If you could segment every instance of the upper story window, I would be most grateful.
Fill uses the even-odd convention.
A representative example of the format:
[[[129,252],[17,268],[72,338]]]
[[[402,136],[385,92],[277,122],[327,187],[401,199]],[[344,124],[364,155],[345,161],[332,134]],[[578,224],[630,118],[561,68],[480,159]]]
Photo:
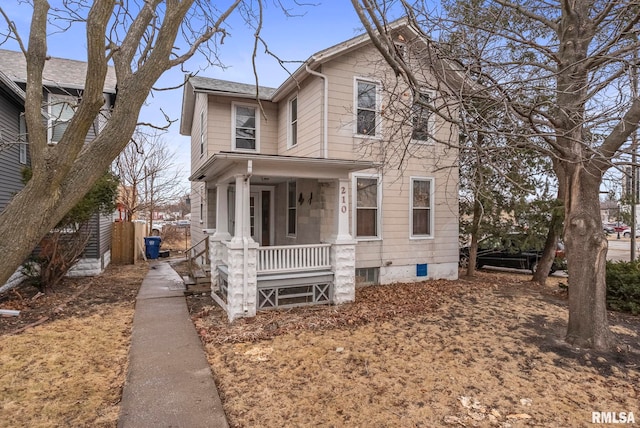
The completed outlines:
[[[380,110],[380,95],[379,84],[374,82],[356,79],[356,135],[375,136],[379,134]]]
[[[426,178],[415,178],[411,177],[411,184],[410,213],[411,219],[411,238],[418,238],[433,237],[433,203],[432,199],[433,191],[433,180]]]
[[[289,101],[289,147],[297,146],[298,124],[298,119],[297,96]]]
[[[427,91],[420,91],[415,97],[412,107],[411,117],[412,127],[412,140],[423,142],[430,141],[433,132],[432,103],[432,93]]]
[[[201,111],[200,114],[200,155],[204,155],[205,137],[205,132],[204,115],[204,111]]]
[[[381,200],[379,188],[379,178],[376,174],[375,176],[368,175],[364,176],[354,176],[356,195],[356,214],[355,222],[356,238],[364,238],[375,239],[380,238],[380,222],[381,218],[380,214]]]
[[[77,103],[77,99],[71,96],[61,95],[49,94],[48,99],[48,139],[50,144],[54,144],[60,141],[62,136],[66,130],[69,123],[74,114]]]
[[[248,105],[234,104],[233,107],[233,149],[240,150],[246,150],[257,151],[259,148],[259,129],[258,112],[257,107]]]
[[[287,195],[288,193],[287,202],[288,200],[287,209],[287,236],[296,236],[297,216],[297,187],[295,181],[289,181],[287,184]]]

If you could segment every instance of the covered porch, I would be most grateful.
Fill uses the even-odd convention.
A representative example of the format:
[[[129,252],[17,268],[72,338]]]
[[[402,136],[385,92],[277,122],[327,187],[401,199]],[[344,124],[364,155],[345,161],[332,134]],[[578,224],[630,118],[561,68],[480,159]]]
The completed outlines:
[[[350,172],[376,167],[370,162],[347,160],[294,157],[221,152],[209,159],[190,179],[206,183],[209,197],[208,206],[211,211],[206,229],[209,235],[212,297],[227,313],[230,321],[240,317],[254,317],[257,310],[317,304],[341,303],[353,301],[355,297],[355,241],[350,233]]]

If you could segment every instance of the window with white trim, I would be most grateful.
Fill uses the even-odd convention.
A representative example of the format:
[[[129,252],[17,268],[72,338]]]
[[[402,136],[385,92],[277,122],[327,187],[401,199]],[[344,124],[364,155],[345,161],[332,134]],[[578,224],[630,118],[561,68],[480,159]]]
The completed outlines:
[[[75,112],[75,109],[77,105],[77,99],[73,97],[64,95],[48,94],[48,142],[51,144],[55,144],[59,142]]]
[[[259,131],[258,126],[258,112],[257,107],[248,105],[234,104],[233,107],[233,150],[249,150],[254,151],[258,150],[258,135]]]
[[[411,232],[411,237],[429,237],[433,236],[433,183],[433,179],[421,178],[411,178],[411,196],[410,200]]]
[[[297,198],[296,200],[297,192],[297,188],[296,181],[289,181],[287,184],[287,202],[288,200],[287,209],[287,236],[296,236],[297,216]]]
[[[430,140],[433,131],[432,114],[432,93],[427,91],[420,91],[416,96],[413,103],[411,115],[412,131],[412,140],[420,142],[426,142]]]
[[[375,136],[379,134],[378,127],[380,120],[380,94],[379,85],[374,82],[356,79],[356,134],[366,136]]]
[[[200,155],[204,155],[205,135],[204,114],[204,111],[201,111],[200,114]]]
[[[356,196],[355,234],[357,238],[380,238],[380,208],[381,202],[378,176],[356,176],[354,179],[355,182]]]
[[[20,113],[19,120],[19,133],[18,137],[19,155],[19,160],[20,164],[27,164],[28,156],[27,152],[28,148],[27,144],[28,142],[26,128],[26,124],[25,117],[24,113]]]
[[[297,146],[298,124],[298,108],[297,97],[295,97],[289,101],[289,147]]]

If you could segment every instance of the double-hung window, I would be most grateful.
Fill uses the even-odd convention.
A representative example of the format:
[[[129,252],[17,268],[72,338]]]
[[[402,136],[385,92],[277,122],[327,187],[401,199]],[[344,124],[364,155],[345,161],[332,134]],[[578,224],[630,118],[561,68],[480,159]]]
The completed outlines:
[[[204,115],[204,111],[201,111],[200,114],[200,155],[204,155],[205,137],[205,130]]]
[[[380,112],[380,102],[379,98],[380,94],[379,85],[374,82],[356,79],[356,97],[355,101],[356,107],[356,134],[364,136],[375,136],[379,134]]]
[[[257,107],[253,106],[234,104],[233,109],[233,136],[234,140],[233,144],[233,148],[239,150],[245,150],[258,151],[258,146],[259,131],[258,124],[258,112]]]
[[[432,104],[432,96],[430,92],[426,91],[422,91],[416,94],[412,107],[411,121],[412,123],[412,140],[422,142],[426,142],[430,140],[433,131],[432,116],[431,112]]]
[[[20,164],[27,164],[28,160],[28,148],[27,144],[28,140],[27,137],[25,116],[24,113],[20,113],[19,120],[19,133],[18,138],[19,156],[19,160]]]
[[[380,238],[380,201],[381,203],[379,184],[379,178],[376,176],[355,176],[356,202],[356,217],[355,221],[356,225],[355,229],[357,238]]]
[[[77,99],[70,96],[49,94],[48,99],[48,111],[49,115],[48,124],[48,137],[50,145],[58,143],[66,130],[69,123],[74,114],[77,103]]]
[[[297,218],[297,213],[296,198],[297,190],[296,181],[289,181],[287,184],[287,199],[288,203],[287,208],[287,236],[295,236],[296,232]]]
[[[411,177],[411,184],[410,212],[411,220],[411,238],[417,238],[433,237],[433,180],[425,178],[417,178]]]
[[[298,124],[298,119],[297,96],[289,101],[289,147],[297,146]]]

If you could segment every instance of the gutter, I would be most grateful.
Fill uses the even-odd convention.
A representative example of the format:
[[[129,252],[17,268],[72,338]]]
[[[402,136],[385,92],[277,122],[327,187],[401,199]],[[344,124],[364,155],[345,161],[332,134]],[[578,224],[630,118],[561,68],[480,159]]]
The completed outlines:
[[[311,69],[307,63],[305,66],[307,72],[312,75],[319,77],[323,79],[324,91],[324,97],[323,104],[324,102],[323,117],[323,143],[321,156],[325,159],[329,158],[328,157],[328,82],[328,77],[325,75]]]

